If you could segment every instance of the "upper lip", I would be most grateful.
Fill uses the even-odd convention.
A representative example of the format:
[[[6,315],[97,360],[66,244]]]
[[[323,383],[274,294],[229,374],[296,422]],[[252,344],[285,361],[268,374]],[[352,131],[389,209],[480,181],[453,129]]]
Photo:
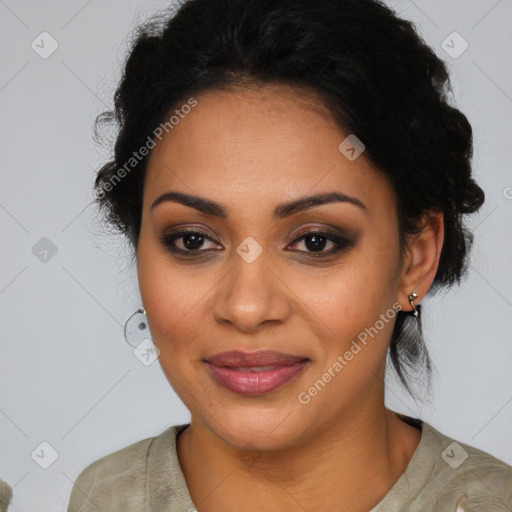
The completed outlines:
[[[279,352],[275,351],[267,350],[255,352],[246,352],[234,350],[220,353],[206,359],[206,361],[217,366],[244,367],[273,366],[279,366],[288,365],[307,360],[307,358]]]

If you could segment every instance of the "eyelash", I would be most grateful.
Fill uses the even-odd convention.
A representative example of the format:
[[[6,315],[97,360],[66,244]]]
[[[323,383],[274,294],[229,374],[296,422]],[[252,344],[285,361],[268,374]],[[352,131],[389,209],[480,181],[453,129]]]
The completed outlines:
[[[301,234],[291,243],[293,245],[305,238],[314,235],[324,237],[335,244],[335,248],[328,252],[298,251],[300,253],[304,253],[316,258],[320,258],[327,257],[347,249],[354,245],[351,241],[329,232],[320,230],[312,230]],[[179,239],[191,234],[199,235],[215,243],[207,234],[197,230],[185,230],[166,235],[160,238],[160,242],[164,245],[169,252],[179,254],[191,258],[197,257],[198,253],[211,251],[209,250],[185,250],[179,249],[174,246],[174,242]]]

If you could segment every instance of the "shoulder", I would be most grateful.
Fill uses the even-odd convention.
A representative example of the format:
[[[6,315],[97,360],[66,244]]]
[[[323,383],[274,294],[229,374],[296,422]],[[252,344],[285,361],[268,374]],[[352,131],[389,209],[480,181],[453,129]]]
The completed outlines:
[[[469,445],[458,441],[440,432],[430,425],[424,422],[423,426],[425,438],[424,442],[423,461],[419,460],[429,471],[427,482],[419,494],[421,503],[430,503],[434,510],[466,510],[474,512],[489,512],[509,510],[512,505],[512,467],[501,460],[481,450]]]
[[[176,426],[169,428],[159,435],[141,440],[105,456],[93,462],[83,469],[76,480],[72,489],[67,512],[95,512],[99,510],[106,512],[117,510],[123,510],[123,512],[139,511],[143,509],[146,501],[146,480],[148,455],[152,444],[158,439],[172,437],[175,432]]]

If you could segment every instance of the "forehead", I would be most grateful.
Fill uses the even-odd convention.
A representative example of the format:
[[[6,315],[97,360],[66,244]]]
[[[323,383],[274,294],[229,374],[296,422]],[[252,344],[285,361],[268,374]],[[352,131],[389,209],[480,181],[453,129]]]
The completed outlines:
[[[144,195],[146,203],[167,190],[175,190],[214,198],[223,203],[238,202],[242,199],[276,203],[312,193],[336,190],[377,203],[388,209],[394,204],[393,194],[386,178],[374,168],[364,154],[351,161],[340,152],[339,145],[347,136],[336,123],[330,111],[314,94],[284,86],[270,86],[236,91],[211,91],[196,97],[197,105],[176,124],[157,144],[150,157],[147,168]]]

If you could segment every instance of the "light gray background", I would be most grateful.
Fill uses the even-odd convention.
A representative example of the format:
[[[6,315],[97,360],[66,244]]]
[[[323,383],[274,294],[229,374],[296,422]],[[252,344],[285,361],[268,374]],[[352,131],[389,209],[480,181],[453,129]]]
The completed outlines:
[[[189,421],[189,415],[166,381],[157,362],[146,368],[124,341],[122,325],[140,305],[135,270],[129,267],[125,243],[100,229],[91,203],[94,172],[109,154],[91,140],[93,117],[110,106],[132,27],[169,2],[132,0],[44,1],[0,0],[1,66],[0,76],[1,150],[0,220],[2,228],[0,287],[1,329],[0,476],[15,489],[11,511],[65,511],[73,481],[87,463],[143,438],[157,435],[171,425]],[[419,405],[405,395],[395,382],[389,381],[386,400],[391,408],[424,419],[446,434],[484,450],[512,464],[512,342],[512,221],[511,127],[512,123],[512,2],[508,0],[394,0],[389,2],[405,17],[416,22],[423,36],[450,65],[456,101],[474,126],[475,142],[474,173],[487,194],[483,210],[468,223],[476,230],[470,276],[458,289],[424,302],[426,337],[437,372],[431,404]],[[44,60],[30,46],[43,30],[49,32],[60,46],[51,56]],[[46,470],[38,466],[30,454],[45,440],[58,452],[58,459]],[[469,48],[455,60],[442,49],[442,41],[455,30],[469,43]],[[57,246],[57,253],[44,264],[32,253],[32,246],[46,236]]]

